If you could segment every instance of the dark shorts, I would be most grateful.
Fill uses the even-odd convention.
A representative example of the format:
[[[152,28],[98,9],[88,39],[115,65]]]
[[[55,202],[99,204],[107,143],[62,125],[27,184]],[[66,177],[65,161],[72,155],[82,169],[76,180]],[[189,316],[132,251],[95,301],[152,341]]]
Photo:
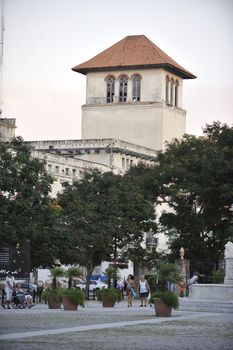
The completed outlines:
[[[143,293],[140,293],[140,297],[146,297],[144,298],[148,297],[149,293],[147,292]]]

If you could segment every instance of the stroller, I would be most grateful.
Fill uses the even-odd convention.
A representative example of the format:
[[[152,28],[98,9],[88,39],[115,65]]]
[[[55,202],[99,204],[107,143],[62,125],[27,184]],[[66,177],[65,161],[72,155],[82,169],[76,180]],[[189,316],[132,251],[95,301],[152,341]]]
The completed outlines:
[[[31,302],[30,301],[31,296],[29,294],[25,293],[15,293],[15,295],[13,297],[12,302],[11,304],[13,308],[18,309],[31,308],[32,306]]]

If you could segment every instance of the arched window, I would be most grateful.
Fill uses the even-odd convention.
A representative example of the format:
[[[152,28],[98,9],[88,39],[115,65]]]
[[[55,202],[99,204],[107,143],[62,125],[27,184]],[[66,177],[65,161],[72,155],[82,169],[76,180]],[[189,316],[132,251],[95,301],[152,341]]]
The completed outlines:
[[[140,101],[141,87],[141,79],[140,75],[137,74],[136,76],[135,74],[132,80],[132,100],[135,101]]]
[[[178,88],[179,84],[177,80],[176,79],[175,86],[175,99],[174,103],[175,101],[175,106],[178,107]]]
[[[114,77],[111,76],[106,79],[107,86],[106,84],[107,88],[107,103],[112,103],[113,101],[113,97],[115,93],[115,81]]]
[[[166,80],[166,102],[168,105],[169,101],[169,78],[167,75]]]
[[[119,81],[119,102],[126,102],[127,100],[127,92],[128,84],[128,80],[127,76],[122,76]]]
[[[174,86],[174,81],[175,80],[171,79],[170,92],[170,104],[173,105],[174,105],[174,96],[173,92]]]

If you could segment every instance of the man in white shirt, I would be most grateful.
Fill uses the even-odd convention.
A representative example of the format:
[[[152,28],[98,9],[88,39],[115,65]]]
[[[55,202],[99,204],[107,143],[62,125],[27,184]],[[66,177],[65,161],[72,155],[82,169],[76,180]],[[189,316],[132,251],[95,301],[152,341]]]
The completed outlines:
[[[10,305],[12,298],[12,294],[15,287],[15,279],[12,275],[10,271],[8,271],[7,274],[5,282],[5,288],[6,300],[4,304],[2,304],[3,309],[4,308],[11,309]]]

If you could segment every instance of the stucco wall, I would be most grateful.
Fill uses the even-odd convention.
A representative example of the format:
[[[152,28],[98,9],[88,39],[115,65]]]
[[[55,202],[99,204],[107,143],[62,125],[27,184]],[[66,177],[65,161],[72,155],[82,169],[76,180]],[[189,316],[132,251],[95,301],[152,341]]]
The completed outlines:
[[[83,138],[116,138],[142,146],[157,150],[164,149],[164,141],[169,141],[174,137],[179,138],[185,133],[185,111],[179,109],[175,107],[167,107],[161,103],[148,104],[136,103],[134,104],[120,104],[85,106],[82,107],[83,122],[82,127],[82,132]]]
[[[85,139],[108,138],[114,138],[144,146],[156,150],[160,150],[164,149],[164,141],[170,141],[174,138],[180,138],[185,132],[185,111],[181,110],[182,100],[182,79],[163,69],[142,69],[138,70],[122,70],[107,72],[92,72],[87,74],[87,88],[86,103],[82,108],[82,137]],[[178,82],[178,107],[174,107],[166,105],[166,77]],[[119,83],[118,79],[122,74],[126,74],[129,78],[128,85],[128,97],[127,102],[118,103],[119,87]],[[136,73],[141,75],[141,97],[140,101],[132,102],[132,83],[130,79]],[[116,80],[115,85],[115,96],[114,103],[106,103],[106,77],[110,75],[114,76]]]

